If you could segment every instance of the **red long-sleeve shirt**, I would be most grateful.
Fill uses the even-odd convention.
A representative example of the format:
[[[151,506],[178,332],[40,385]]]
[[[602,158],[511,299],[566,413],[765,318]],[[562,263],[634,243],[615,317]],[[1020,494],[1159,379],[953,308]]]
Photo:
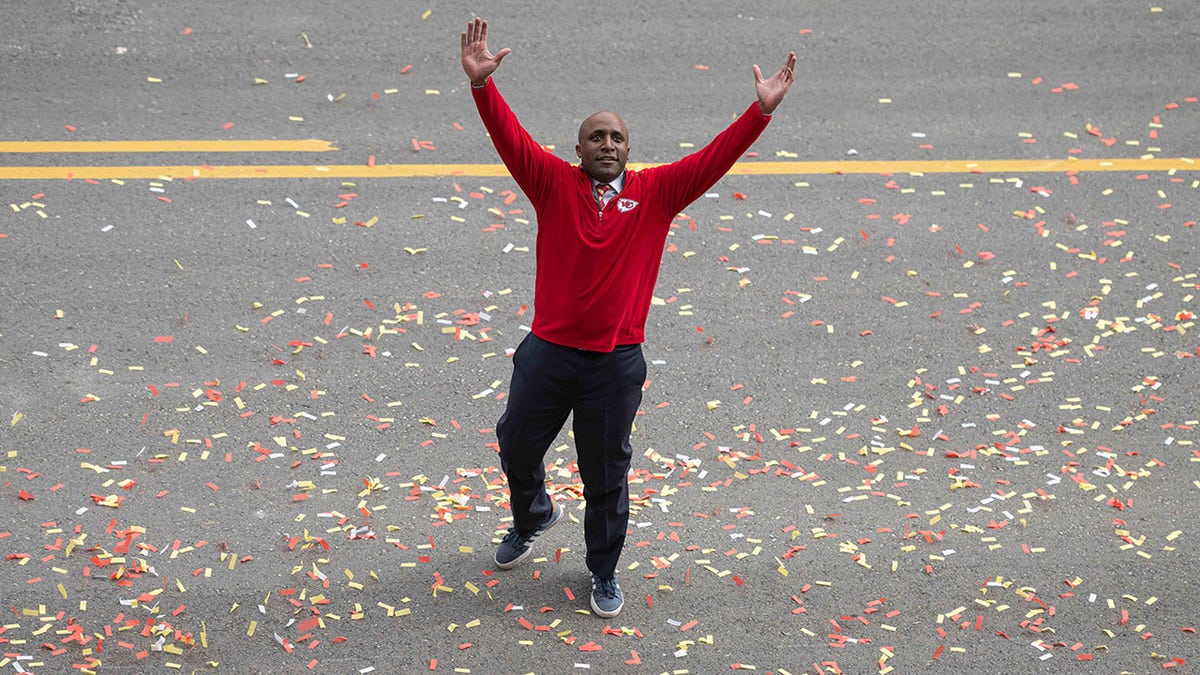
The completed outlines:
[[[535,207],[537,223],[533,334],[551,343],[593,351],[610,352],[618,345],[643,343],[644,328],[660,266],[665,239],[675,216],[717,182],[758,137],[770,120],[753,102],[741,116],[703,148],[675,162],[637,171],[627,170],[623,191],[600,212],[592,195],[591,179],[581,168],[544,150],[526,131],[490,79],[483,87],[471,89],[478,111],[505,166]]]

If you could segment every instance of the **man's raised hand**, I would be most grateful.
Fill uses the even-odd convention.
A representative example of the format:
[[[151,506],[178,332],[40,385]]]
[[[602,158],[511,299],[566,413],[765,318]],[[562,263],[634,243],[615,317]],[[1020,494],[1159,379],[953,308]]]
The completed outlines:
[[[498,67],[502,59],[512,51],[508,48],[502,49],[494,55],[487,48],[487,37],[488,25],[486,20],[475,18],[461,35],[461,56],[463,69],[473,86],[481,86],[486,83],[487,79]]]
[[[756,88],[760,109],[765,115],[770,115],[782,101],[794,79],[794,68],[796,61],[795,52],[790,52],[783,67],[769,78],[764,79],[758,64],[752,67],[755,78]]]

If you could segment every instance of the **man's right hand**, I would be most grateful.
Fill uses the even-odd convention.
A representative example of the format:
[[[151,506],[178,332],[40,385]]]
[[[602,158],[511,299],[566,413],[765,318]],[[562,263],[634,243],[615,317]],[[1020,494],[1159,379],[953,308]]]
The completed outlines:
[[[462,66],[472,85],[477,87],[485,84],[487,80],[498,67],[502,59],[512,51],[508,48],[504,48],[494,55],[487,48],[487,35],[488,25],[486,20],[475,18],[473,22],[469,23],[466,31],[461,34],[461,54]]]

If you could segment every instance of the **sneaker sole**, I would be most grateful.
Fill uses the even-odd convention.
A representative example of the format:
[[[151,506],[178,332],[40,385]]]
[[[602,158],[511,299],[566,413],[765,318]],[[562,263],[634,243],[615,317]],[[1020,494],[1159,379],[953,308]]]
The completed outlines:
[[[533,545],[538,537],[539,537],[547,531],[561,519],[562,515],[562,508],[552,503],[554,510],[552,514],[552,519],[540,529],[533,534],[528,545],[525,552],[507,563],[502,563],[498,560],[494,559],[496,566],[502,570],[509,570],[517,566],[531,555],[533,551]]]
[[[526,549],[525,553],[506,563],[503,563],[496,559],[495,562],[496,566],[501,570],[510,570],[518,565],[527,558],[529,557],[532,552],[532,543],[529,548]]]

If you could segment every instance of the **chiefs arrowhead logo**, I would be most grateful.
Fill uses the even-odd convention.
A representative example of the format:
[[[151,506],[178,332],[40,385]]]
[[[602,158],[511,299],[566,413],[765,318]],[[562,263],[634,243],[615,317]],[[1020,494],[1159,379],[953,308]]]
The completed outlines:
[[[630,211],[637,207],[639,202],[629,199],[618,199],[618,210],[623,213],[629,212]]]

